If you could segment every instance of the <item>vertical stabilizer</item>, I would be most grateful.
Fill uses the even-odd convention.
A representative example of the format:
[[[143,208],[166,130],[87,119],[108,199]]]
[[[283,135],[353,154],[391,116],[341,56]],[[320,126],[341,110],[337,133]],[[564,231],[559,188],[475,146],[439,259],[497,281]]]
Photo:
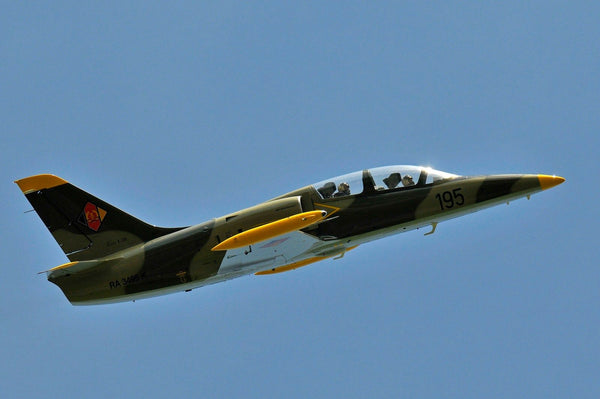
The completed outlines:
[[[110,254],[178,230],[180,228],[161,228],[150,225],[130,215],[94,196],[76,187],[60,177],[48,174],[41,174],[15,181],[68,258],[72,261],[80,261],[100,258]]]

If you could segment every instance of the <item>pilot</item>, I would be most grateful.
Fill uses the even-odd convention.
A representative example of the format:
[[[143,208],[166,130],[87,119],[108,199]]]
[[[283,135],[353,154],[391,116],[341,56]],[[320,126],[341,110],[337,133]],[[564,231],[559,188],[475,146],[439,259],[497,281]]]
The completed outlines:
[[[334,194],[334,197],[338,197],[343,196],[350,195],[350,188],[348,183],[344,182],[343,182],[339,184],[338,188],[338,192]]]
[[[402,179],[402,184],[406,187],[415,185],[415,184],[411,175],[405,175]]]
[[[395,172],[397,173],[391,173],[388,177],[383,179],[384,185],[385,183],[389,190],[390,189],[396,188],[398,184],[399,184],[401,180],[401,176],[400,173]]]
[[[326,184],[318,189],[318,191],[323,197],[324,198],[331,198],[336,189],[335,184],[334,182],[327,182]]]

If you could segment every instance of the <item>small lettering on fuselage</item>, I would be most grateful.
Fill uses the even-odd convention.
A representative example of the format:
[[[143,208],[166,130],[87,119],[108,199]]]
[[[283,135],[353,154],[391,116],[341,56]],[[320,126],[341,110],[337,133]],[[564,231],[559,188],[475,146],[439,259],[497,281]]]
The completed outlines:
[[[146,272],[141,272],[143,273],[139,273],[126,277],[122,278],[118,280],[111,280],[109,283],[109,287],[111,290],[122,286],[126,286],[141,282],[142,281],[146,278],[145,273]]]
[[[107,241],[106,244],[107,247],[111,247],[128,241],[128,239],[127,237],[123,237],[115,240]]]

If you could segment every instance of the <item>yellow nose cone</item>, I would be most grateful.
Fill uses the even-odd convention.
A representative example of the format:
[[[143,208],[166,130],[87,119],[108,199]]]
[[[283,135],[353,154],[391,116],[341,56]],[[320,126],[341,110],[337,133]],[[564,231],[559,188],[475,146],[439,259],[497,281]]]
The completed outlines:
[[[542,190],[545,190],[551,188],[560,184],[564,182],[566,180],[562,177],[558,176],[542,175],[538,175],[538,179]]]

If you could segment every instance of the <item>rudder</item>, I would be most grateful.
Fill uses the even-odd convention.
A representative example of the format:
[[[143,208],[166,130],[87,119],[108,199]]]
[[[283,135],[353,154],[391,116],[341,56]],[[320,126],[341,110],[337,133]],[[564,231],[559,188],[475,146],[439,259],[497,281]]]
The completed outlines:
[[[110,254],[178,230],[181,228],[161,228],[150,225],[130,215],[94,196],[76,187],[60,177],[48,174],[42,174],[29,177],[15,181],[70,261],[80,261],[100,258]]]

